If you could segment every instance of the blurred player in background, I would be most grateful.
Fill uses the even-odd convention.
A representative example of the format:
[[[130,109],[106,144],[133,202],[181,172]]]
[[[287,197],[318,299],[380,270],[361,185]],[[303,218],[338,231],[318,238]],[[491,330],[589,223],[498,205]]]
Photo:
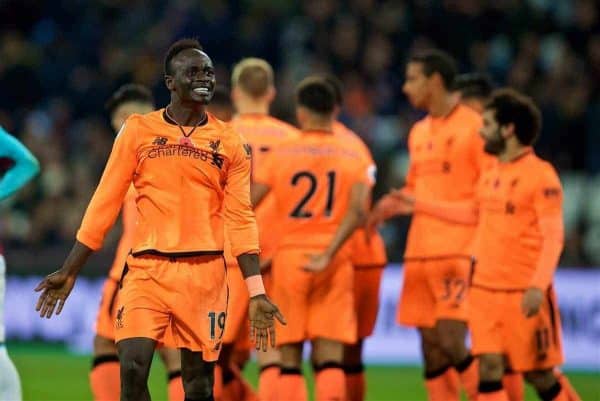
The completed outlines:
[[[0,201],[12,195],[39,173],[40,169],[38,161],[24,145],[0,127]],[[0,400],[21,400],[22,398],[19,376],[15,367],[10,359],[5,346],[4,305],[6,278],[6,265],[1,244],[0,246]]]
[[[426,387],[430,401],[448,401],[460,399],[456,379],[456,370],[470,401],[477,398],[478,369],[465,344],[468,315],[467,295],[472,262],[470,248],[474,233],[474,227],[454,223],[422,213],[415,213],[412,218],[404,258],[404,279],[398,314],[398,323],[419,328],[425,365]],[[410,165],[404,188],[392,192],[378,202],[370,218],[370,225],[375,225],[388,218],[405,212],[392,197],[395,192],[402,192],[435,200],[472,200],[475,195],[476,184],[485,160],[481,138],[478,132],[481,125],[481,116],[469,107],[460,104],[452,92],[456,71],[454,60],[449,55],[437,50],[429,50],[410,58],[406,68],[406,79],[403,89],[413,107],[429,112],[427,116],[414,125],[409,136]]]
[[[362,354],[364,340],[372,334],[376,322],[379,305],[379,292],[383,269],[387,263],[387,258],[384,241],[379,232],[368,233],[364,228],[358,228],[347,243],[348,250],[351,254],[351,260],[354,267],[354,297],[357,322],[357,343],[350,345],[346,345],[344,351],[344,369],[346,380],[348,401],[363,401],[365,397],[366,387]],[[371,189],[375,185],[376,173],[376,166],[370,151],[360,137],[339,121],[333,121],[333,133],[352,142],[364,159],[363,163],[369,166],[370,183]],[[343,103],[342,84],[336,77],[328,75],[325,80],[332,85],[336,98],[336,106],[335,117],[339,116]],[[368,210],[371,206],[371,196],[369,196]]]
[[[96,335],[94,339],[94,357],[92,369],[90,375],[90,383],[94,399],[100,401],[116,401],[120,399],[120,370],[114,331],[118,300],[118,285],[124,270],[127,257],[134,243],[134,236],[137,219],[136,196],[135,188],[132,184],[126,193],[121,211],[123,232],[118,244],[113,264],[109,272],[109,276],[103,285],[102,298],[96,322]],[[154,102],[151,92],[143,86],[134,84],[128,84],[119,88],[108,101],[106,107],[111,119],[111,126],[118,133],[128,117],[133,114],[144,114],[154,111]],[[184,398],[183,388],[181,378],[181,364],[178,350],[161,347],[158,351],[167,371],[169,401],[180,400]]]
[[[263,160],[281,143],[299,135],[298,129],[269,115],[270,107],[276,95],[273,70],[269,63],[262,59],[254,58],[246,58],[237,63],[233,68],[231,80],[232,89],[231,96],[236,114],[231,122],[235,130],[244,136],[250,145],[253,156],[252,175],[256,176],[263,167]],[[248,328],[247,321],[246,292],[239,269],[234,259],[226,257],[229,266],[230,288],[230,296],[234,300],[224,335],[224,355],[230,355],[231,346],[238,350],[229,360],[234,363],[235,355],[240,355],[241,350],[248,348],[247,333]],[[275,246],[280,234],[280,229],[273,197],[269,196],[255,209],[259,233],[261,252],[261,267],[267,290],[271,294],[270,265]],[[270,349],[265,352],[259,351],[257,355],[260,370],[258,388],[261,401],[273,400],[279,375],[279,353],[274,349]],[[237,385],[233,382],[231,388]]]
[[[213,96],[210,103],[207,108],[207,110],[219,119],[223,121],[228,122],[233,118],[234,110],[233,105],[231,99],[231,95],[229,90],[222,86],[216,86]]]
[[[316,370],[316,400],[346,400],[346,387],[343,369],[344,344],[356,343],[356,321],[353,296],[353,272],[350,256],[343,245],[365,218],[371,180],[369,175],[370,167],[348,138],[334,133],[333,123],[336,106],[336,96],[330,84],[324,78],[310,77],[298,84],[296,114],[302,132],[301,137],[287,141],[274,150],[255,173],[252,194],[253,203],[258,205],[269,192],[273,195],[283,228],[273,259],[273,297],[279,301],[283,311],[293,317],[285,327],[277,326],[278,343],[281,354],[281,375],[275,400],[308,400],[301,369],[303,344],[307,339],[312,342],[311,360]]]
[[[264,348],[275,341],[274,318],[284,321],[276,306],[266,297],[260,274],[258,255],[258,234],[250,197],[250,154],[243,138],[224,123],[205,111],[216,85],[213,63],[196,40],[184,39],[174,43],[167,52],[164,64],[165,82],[172,99],[165,108],[144,115],[134,114],[129,117],[118,134],[102,178],[86,212],[74,246],[61,269],[47,276],[35,289],[42,292],[36,307],[41,316],[49,318],[55,313],[60,313],[81,269],[93,251],[99,249],[109,228],[113,225],[129,187],[133,183],[137,193],[138,220],[131,253],[128,257],[121,279],[115,326],[115,336],[121,368],[121,401],[149,400],[148,376],[155,348],[160,343],[180,349],[182,376],[186,400],[213,401],[213,370],[220,351],[227,310],[227,288],[223,257],[224,232],[228,233],[232,253],[237,259],[248,287],[251,334],[259,347]]]
[[[498,162],[481,175],[475,200],[470,202],[440,202],[398,193],[395,197],[414,210],[465,225],[477,224],[476,240],[473,250],[477,262],[473,277],[470,299],[473,351],[480,359],[479,401],[507,401],[511,399],[503,388],[502,378],[506,365],[519,372],[534,386],[541,400],[573,401],[580,399],[564,375],[557,376],[553,368],[563,363],[560,318],[552,282],[562,249],[564,236],[562,204],[562,188],[556,171],[550,164],[537,157],[532,149],[541,129],[541,114],[531,99],[511,89],[502,89],[495,92],[484,108],[482,134],[486,152],[496,157]]]
[[[492,92],[494,86],[488,75],[480,73],[466,73],[457,76],[454,82],[454,90],[459,97],[461,103],[471,108],[481,114]]]

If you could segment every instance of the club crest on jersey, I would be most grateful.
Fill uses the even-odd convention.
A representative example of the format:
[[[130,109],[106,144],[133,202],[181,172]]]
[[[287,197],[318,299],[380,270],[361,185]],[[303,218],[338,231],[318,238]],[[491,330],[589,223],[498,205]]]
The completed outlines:
[[[224,161],[224,157],[218,153],[219,148],[221,143],[220,139],[216,139],[218,140],[209,140],[209,147],[211,148],[212,152],[212,164],[216,166],[220,169],[222,168]]]
[[[119,329],[123,328],[123,321],[124,305],[117,310],[116,320],[115,322],[115,326],[118,330]]]
[[[214,141],[213,140],[209,140],[209,146],[213,152],[218,152],[220,145],[220,139],[218,139]]]

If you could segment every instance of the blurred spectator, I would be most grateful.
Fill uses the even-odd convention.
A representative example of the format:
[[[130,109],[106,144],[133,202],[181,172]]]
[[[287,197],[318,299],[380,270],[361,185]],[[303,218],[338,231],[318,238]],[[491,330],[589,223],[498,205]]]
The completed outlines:
[[[489,73],[497,83],[513,86],[533,96],[543,109],[544,129],[537,151],[557,166],[565,184],[567,239],[563,263],[600,265],[600,192],[596,189],[600,180],[600,51],[600,8],[595,0],[540,0],[483,2],[475,0],[305,0],[298,5],[272,0],[223,2],[219,0],[198,2],[179,0],[173,2],[106,0],[91,2],[64,0],[38,2],[9,0],[0,3],[0,123],[23,140],[41,161],[42,174],[32,186],[1,208],[12,210],[3,214],[1,237],[13,247],[69,246],[108,155],[113,139],[102,105],[113,89],[130,80],[152,87],[160,106],[169,99],[163,83],[162,56],[171,41],[183,35],[198,37],[215,63],[219,82],[226,85],[232,63],[245,56],[264,57],[277,68],[278,96],[272,112],[285,119],[293,120],[292,96],[294,84],[311,72],[334,72],[345,84],[346,104],[341,118],[368,142],[380,167],[377,193],[401,184],[407,162],[406,137],[409,126],[422,115],[412,110],[400,92],[406,55],[419,47],[439,46],[457,56],[462,72],[476,71]],[[400,221],[384,231],[395,261],[401,253],[405,221]]]

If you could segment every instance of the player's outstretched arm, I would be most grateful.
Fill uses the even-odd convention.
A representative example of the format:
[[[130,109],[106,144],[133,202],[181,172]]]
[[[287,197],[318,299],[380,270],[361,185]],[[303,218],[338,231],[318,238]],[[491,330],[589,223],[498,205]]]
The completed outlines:
[[[63,308],[64,304],[72,289],[79,273],[93,251],[85,245],[76,241],[70,253],[61,268],[57,271],[46,276],[35,289],[36,292],[41,292],[40,296],[36,305],[36,311],[40,311],[40,317],[50,318],[56,309],[56,315],[60,314]]]
[[[260,272],[259,262],[257,254],[241,254],[237,259],[248,288],[250,299],[249,305],[250,333],[251,338],[254,342],[257,350],[266,351],[269,344],[275,348],[275,318],[282,324],[286,325],[286,320],[280,312],[276,305],[271,302],[266,295]]]
[[[304,267],[305,270],[315,272],[323,271],[328,265],[338,251],[346,241],[359,226],[363,225],[367,216],[366,205],[368,204],[368,200],[370,189],[365,183],[360,182],[354,184],[351,190],[349,208],[328,247],[323,253],[316,255],[308,255],[309,261]]]

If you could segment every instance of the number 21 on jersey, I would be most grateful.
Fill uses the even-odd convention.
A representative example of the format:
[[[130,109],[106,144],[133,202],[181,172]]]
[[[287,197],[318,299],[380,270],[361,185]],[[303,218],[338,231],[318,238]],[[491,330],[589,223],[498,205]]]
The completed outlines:
[[[305,182],[308,182],[308,188],[306,192],[293,209],[290,214],[290,217],[303,219],[313,217],[316,212],[315,211],[307,210],[306,206],[320,188],[319,186],[325,182],[327,187],[327,199],[323,214],[327,217],[331,216],[332,211],[334,204],[334,194],[336,179],[336,172],[332,170],[327,172],[324,177],[320,177],[309,171],[301,171],[294,174],[291,180],[291,185],[295,187]]]

